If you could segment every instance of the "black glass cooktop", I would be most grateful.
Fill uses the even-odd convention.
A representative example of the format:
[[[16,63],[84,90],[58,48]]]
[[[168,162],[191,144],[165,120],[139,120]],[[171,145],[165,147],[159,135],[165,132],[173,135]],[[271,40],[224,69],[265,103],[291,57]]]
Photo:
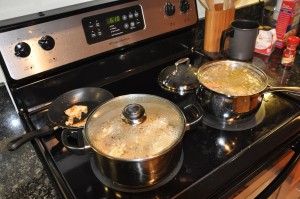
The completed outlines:
[[[76,198],[150,198],[167,198],[180,197],[183,192],[192,188],[195,184],[199,184],[210,176],[214,174],[218,169],[232,161],[237,161],[245,149],[249,149],[258,142],[277,132],[277,128],[283,125],[294,118],[299,111],[299,105],[285,99],[281,96],[273,94],[266,94],[262,104],[263,110],[263,116],[260,116],[258,124],[248,126],[251,127],[238,130],[232,129],[227,130],[210,127],[202,121],[191,130],[186,132],[183,141],[183,156],[182,162],[174,175],[160,186],[138,193],[134,190],[119,191],[103,184],[105,181],[99,180],[99,175],[94,173],[93,164],[93,153],[76,154],[67,150],[63,145],[60,137],[61,131],[56,131],[53,135],[41,139],[52,159],[51,160],[57,168],[58,172],[63,178]],[[152,94],[164,97],[175,103],[181,108],[187,104],[192,103],[198,103],[194,93],[183,96],[167,92],[159,87],[157,83],[157,76],[164,67],[158,67],[118,81],[102,87],[111,92],[115,96],[138,93]],[[51,125],[47,118],[47,110],[43,110],[31,115],[31,119],[36,128],[40,128],[45,125]],[[197,189],[204,191],[202,197],[206,197],[206,193],[207,187],[204,186]],[[195,65],[200,65],[200,61],[191,57],[192,61]],[[244,161],[240,163],[240,168],[245,167],[248,163]],[[252,154],[253,157],[258,154]]]

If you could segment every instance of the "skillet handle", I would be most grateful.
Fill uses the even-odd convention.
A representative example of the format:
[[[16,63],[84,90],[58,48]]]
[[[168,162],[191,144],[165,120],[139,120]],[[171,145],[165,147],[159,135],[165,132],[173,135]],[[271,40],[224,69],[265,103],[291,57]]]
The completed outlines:
[[[43,136],[52,134],[53,132],[59,128],[60,127],[56,127],[58,126],[51,128],[45,127],[38,130],[32,131],[28,133],[22,135],[12,140],[7,144],[7,148],[9,151],[13,151],[17,149],[27,142],[35,138]]]

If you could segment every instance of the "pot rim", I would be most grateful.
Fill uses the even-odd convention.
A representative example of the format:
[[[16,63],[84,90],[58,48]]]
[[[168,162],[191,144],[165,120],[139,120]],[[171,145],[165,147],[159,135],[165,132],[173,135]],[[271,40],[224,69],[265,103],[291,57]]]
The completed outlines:
[[[99,155],[101,155],[109,159],[128,162],[134,162],[149,161],[163,155],[167,153],[177,146],[177,145],[181,143],[184,136],[187,128],[186,125],[186,118],[184,114],[180,108],[172,102],[162,97],[156,96],[157,95],[145,94],[126,94],[128,95],[124,95],[116,97],[107,101],[99,106],[90,113],[84,127],[83,132],[84,137],[87,142],[89,147],[95,152]],[[141,96],[145,97],[145,96],[158,98],[159,99],[164,100],[167,102],[177,110],[181,117],[183,122],[183,128],[180,135],[175,142],[158,153],[152,155],[147,157],[137,158],[126,159],[126,158],[115,157],[102,152],[92,145],[89,136],[87,136],[87,134],[86,130],[89,123],[94,114],[103,106],[110,103],[118,98],[132,97],[130,96],[132,96]]]
[[[208,62],[202,65],[198,70],[197,77],[201,88],[201,86],[211,91],[216,94],[228,97],[229,98],[240,98],[244,97],[257,96],[261,95],[266,92],[268,92],[266,88],[268,87],[268,77],[264,71],[256,66],[255,65],[240,61],[232,60],[218,60],[214,61]],[[199,79],[199,75],[203,70],[211,65],[213,65],[216,63],[237,64],[242,64],[241,68],[246,66],[249,69],[255,72],[259,75],[261,76],[264,81],[264,85],[263,85],[261,90],[253,94],[249,95],[240,95],[238,96],[220,93],[216,91],[205,86]]]

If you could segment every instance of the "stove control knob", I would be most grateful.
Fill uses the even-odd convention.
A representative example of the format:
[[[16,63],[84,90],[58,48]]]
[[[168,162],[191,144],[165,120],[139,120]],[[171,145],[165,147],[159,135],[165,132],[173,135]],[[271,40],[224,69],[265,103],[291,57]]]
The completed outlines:
[[[55,43],[54,39],[50,36],[46,35],[47,36],[43,36],[38,42],[39,45],[45,50],[50,50],[54,48],[55,44]]]
[[[31,48],[30,48],[29,44],[28,44],[24,42],[20,42],[18,43],[17,43],[14,49],[15,53],[16,56],[19,57],[25,57],[29,56],[30,52],[31,52]]]
[[[166,15],[169,16],[170,16],[174,15],[175,11],[175,5],[172,3],[171,2],[167,2],[165,5],[165,6],[164,10]]]
[[[190,8],[190,4],[189,4],[188,0],[181,0],[180,2],[180,6],[179,7],[181,12],[183,13],[187,13],[188,12]]]

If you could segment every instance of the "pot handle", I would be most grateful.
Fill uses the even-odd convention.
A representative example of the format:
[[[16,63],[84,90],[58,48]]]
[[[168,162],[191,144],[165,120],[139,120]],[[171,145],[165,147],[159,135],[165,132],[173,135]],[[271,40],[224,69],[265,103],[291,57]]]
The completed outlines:
[[[203,112],[201,108],[200,107],[193,104],[186,105],[188,106],[183,107],[183,110],[184,114],[188,121],[190,120],[191,122],[187,122],[186,125],[186,130],[190,130],[196,125],[199,123],[203,116]]]
[[[264,92],[277,92],[281,91],[282,92],[289,92],[287,93],[291,94],[295,95],[300,96],[300,87],[267,87]]]
[[[87,144],[86,143],[83,136],[83,129],[64,129],[62,132],[61,136],[62,144],[69,150],[77,154],[83,154],[90,149],[90,146]]]

